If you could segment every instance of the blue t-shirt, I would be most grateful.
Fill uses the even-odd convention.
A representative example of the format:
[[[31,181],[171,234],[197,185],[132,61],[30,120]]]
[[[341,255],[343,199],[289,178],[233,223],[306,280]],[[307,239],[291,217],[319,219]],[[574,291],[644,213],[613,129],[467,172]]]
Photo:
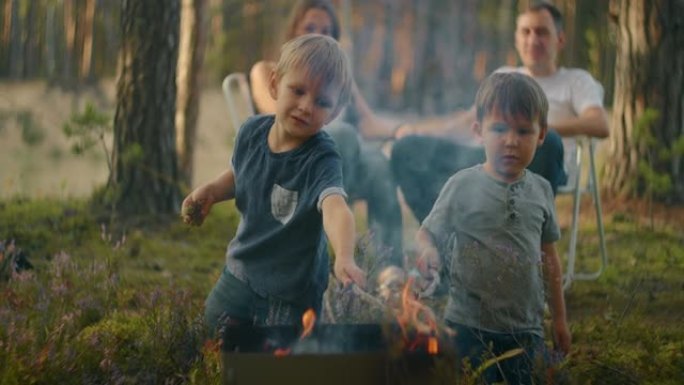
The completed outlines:
[[[556,220],[554,198],[548,181],[528,170],[516,182],[506,183],[495,179],[484,171],[482,164],[457,172],[448,180],[423,225],[432,234],[448,261],[451,282],[449,299],[445,311],[445,318],[449,321],[488,331],[501,333],[528,332],[543,336],[544,289],[541,248],[542,243],[552,243],[558,241],[560,234]]]
[[[267,138],[274,121],[274,115],[258,115],[247,120],[239,131],[235,143],[232,161],[235,178],[235,202],[241,216],[236,235],[228,246],[226,258],[227,268],[233,275],[247,284],[258,294],[305,306],[312,306],[319,303],[328,281],[329,263],[326,238],[323,229],[321,205],[323,199],[332,194],[346,195],[342,186],[341,159],[330,136],[322,131],[312,137],[296,149],[281,153],[274,153],[269,149]]]

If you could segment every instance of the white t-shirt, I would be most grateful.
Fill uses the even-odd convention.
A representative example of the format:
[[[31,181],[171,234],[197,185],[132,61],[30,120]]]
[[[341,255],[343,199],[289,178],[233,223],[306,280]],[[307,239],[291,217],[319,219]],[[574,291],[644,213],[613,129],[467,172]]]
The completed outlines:
[[[603,107],[604,90],[600,83],[593,78],[587,71],[581,69],[560,67],[553,75],[545,77],[533,77],[541,87],[545,93],[549,102],[548,124],[553,129],[554,123],[578,116],[586,109],[590,107]],[[566,165],[575,160],[576,156],[576,148],[575,141],[569,138],[563,138]],[[526,68],[505,66],[498,69],[494,72],[516,72],[527,74]]]

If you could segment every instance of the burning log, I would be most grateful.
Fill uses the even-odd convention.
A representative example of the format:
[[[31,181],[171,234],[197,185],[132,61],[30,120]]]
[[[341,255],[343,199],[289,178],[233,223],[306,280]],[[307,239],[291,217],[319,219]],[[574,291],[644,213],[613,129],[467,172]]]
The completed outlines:
[[[440,328],[435,314],[429,306],[421,302],[418,293],[414,288],[415,278],[395,267],[384,270],[378,277],[378,297],[353,284],[343,289],[338,285],[332,285],[324,301],[327,312],[331,312],[330,299],[356,304],[351,309],[362,303],[368,308],[378,308],[388,318],[383,324],[316,324],[314,312],[308,312],[303,315],[301,325],[287,326],[237,326],[227,328],[224,332],[223,357],[224,384],[255,384],[272,383],[285,384],[320,383],[331,384],[412,384],[455,383],[457,365],[448,340],[450,336],[446,328]],[[334,320],[334,316],[325,314],[329,320]]]
[[[423,384],[442,383],[443,375],[439,370],[456,367],[451,358],[445,355],[433,355],[417,351],[406,351],[399,356],[390,353],[385,328],[379,324],[344,324],[340,325],[316,324],[309,336],[302,339],[303,326],[251,326],[237,325],[225,329],[224,338],[232,343],[222,345],[223,373],[223,383],[234,385],[269,384],[324,384],[329,385],[356,384],[360,385],[395,384]],[[275,350],[291,347],[290,354],[275,356]]]
[[[378,291],[380,296],[390,307],[395,308],[400,305],[401,297],[400,293],[406,284],[406,275],[403,269],[395,266],[390,266],[382,271],[378,276]]]
[[[280,385],[309,383],[330,385],[345,384],[419,384],[474,383],[488,367],[521,353],[520,349],[513,350],[485,362],[471,371],[462,372],[450,342],[454,332],[438,323],[434,311],[420,300],[421,287],[414,288],[416,277],[399,269],[392,268],[383,272],[378,278],[380,299],[354,285],[345,288],[340,293],[351,295],[375,307],[385,307],[394,321],[381,324],[316,324],[316,315],[311,309],[302,316],[302,325],[284,326],[260,326],[236,325],[227,327],[223,332],[226,343],[222,344],[223,384],[242,385],[276,383]]]
[[[362,289],[356,285],[352,285],[352,292],[365,302],[369,304],[377,307],[381,309],[386,306],[381,300],[373,296]]]

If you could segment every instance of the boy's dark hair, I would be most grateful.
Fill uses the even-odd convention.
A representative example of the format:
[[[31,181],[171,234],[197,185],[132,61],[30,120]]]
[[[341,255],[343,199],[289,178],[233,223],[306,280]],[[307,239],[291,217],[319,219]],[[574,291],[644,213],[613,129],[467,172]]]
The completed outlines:
[[[295,31],[298,25],[301,21],[308,10],[313,9],[319,9],[325,11],[332,21],[332,28],[330,36],[336,40],[339,41],[341,30],[338,16],[332,3],[328,0],[299,0],[293,7],[288,20],[286,30],[286,39],[289,40],[295,37]]]
[[[562,14],[558,8],[554,5],[546,1],[539,1],[532,4],[526,9],[524,13],[531,12],[540,12],[546,10],[550,14],[552,18],[557,31],[559,33],[563,31],[563,19]]]
[[[544,92],[535,80],[528,76],[520,73],[509,72],[507,73],[493,73],[483,81],[476,95],[475,103],[477,120],[482,123],[483,117],[490,114],[495,110],[503,116],[521,116],[528,119],[532,122],[537,118],[541,129],[547,128],[547,117],[549,105],[547,98]]]
[[[325,85],[333,85],[339,89],[339,97],[336,108],[345,105],[349,100],[351,93],[352,77],[348,58],[337,41],[328,36],[316,34],[306,34],[286,42],[281,49],[281,54],[275,68],[276,76],[280,79],[286,73],[294,68],[303,68],[311,78]]]

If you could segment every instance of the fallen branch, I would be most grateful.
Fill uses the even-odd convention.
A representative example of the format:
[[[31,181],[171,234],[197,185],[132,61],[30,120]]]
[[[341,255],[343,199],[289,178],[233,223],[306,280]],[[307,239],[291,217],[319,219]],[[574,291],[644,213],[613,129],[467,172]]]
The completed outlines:
[[[366,302],[376,306],[384,310],[385,305],[381,300],[367,292],[362,289],[356,285],[352,285],[352,292],[360,298]]]
[[[330,302],[330,296],[327,292],[325,296],[324,294],[324,310],[327,317],[330,323],[334,324],[337,323],[336,319],[332,310],[332,306]]]

